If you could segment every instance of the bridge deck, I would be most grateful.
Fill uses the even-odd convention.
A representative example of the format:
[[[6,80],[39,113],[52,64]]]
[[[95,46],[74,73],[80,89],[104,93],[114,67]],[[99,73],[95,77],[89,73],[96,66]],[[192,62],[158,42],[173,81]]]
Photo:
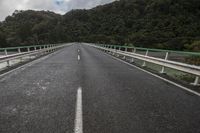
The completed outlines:
[[[47,133],[51,132],[64,133],[70,133],[74,132],[76,119],[80,119],[78,125],[83,124],[83,133],[181,133],[200,133],[200,97],[189,93],[177,87],[167,83],[146,73],[114,59],[101,51],[85,45],[75,44],[64,48],[42,60],[32,63],[32,65],[24,67],[18,70],[0,78],[0,133],[7,133],[19,132],[24,133]],[[82,89],[82,99],[77,100],[77,88]],[[82,103],[82,111],[76,108]],[[82,117],[77,116],[77,110]],[[76,132],[81,133],[81,131]]]

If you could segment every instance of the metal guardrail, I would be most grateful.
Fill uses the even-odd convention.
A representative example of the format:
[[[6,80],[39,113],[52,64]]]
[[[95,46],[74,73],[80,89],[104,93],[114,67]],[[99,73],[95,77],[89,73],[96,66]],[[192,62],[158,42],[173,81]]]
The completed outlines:
[[[200,66],[194,65],[189,64],[181,62],[170,60],[168,59],[170,54],[171,53],[175,53],[193,56],[197,56],[200,57],[200,53],[196,52],[188,52],[174,51],[166,50],[152,49],[133,47],[121,46],[115,45],[91,44],[86,44],[88,45],[105,51],[113,54],[114,56],[115,54],[119,56],[119,55],[123,56],[124,60],[126,57],[130,57],[131,58],[131,62],[134,62],[134,58],[135,59],[143,61],[143,62],[142,66],[145,67],[147,62],[155,64],[161,66],[162,68],[160,71],[160,73],[165,73],[165,68],[169,68],[184,72],[192,75],[195,75],[195,79],[194,83],[191,84],[195,86],[199,85],[200,70]],[[164,58],[154,57],[149,55],[150,50],[151,51],[158,52],[165,52],[165,56]],[[135,52],[137,51],[140,50],[144,51],[144,54],[139,53]]]
[[[0,64],[5,62],[6,64],[7,62],[6,67],[10,67],[11,66],[10,62],[14,60],[20,59],[20,62],[22,62],[22,58],[27,57],[35,56],[36,57],[40,55],[56,51],[57,50],[66,46],[72,45],[70,44],[50,44],[48,45],[44,45],[28,46],[18,47],[4,48],[0,48],[0,52],[2,52],[5,54],[1,55],[0,56]]]

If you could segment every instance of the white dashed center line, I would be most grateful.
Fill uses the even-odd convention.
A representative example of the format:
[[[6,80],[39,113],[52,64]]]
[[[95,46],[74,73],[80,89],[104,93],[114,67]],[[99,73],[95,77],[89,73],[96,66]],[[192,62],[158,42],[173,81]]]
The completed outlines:
[[[76,112],[75,121],[75,126],[74,133],[83,133],[83,128],[82,113],[82,89],[80,86],[77,91],[77,95],[76,106],[76,110],[75,114]]]
[[[80,55],[78,55],[78,62],[80,59]]]
[[[78,61],[80,61],[80,50],[78,48]]]

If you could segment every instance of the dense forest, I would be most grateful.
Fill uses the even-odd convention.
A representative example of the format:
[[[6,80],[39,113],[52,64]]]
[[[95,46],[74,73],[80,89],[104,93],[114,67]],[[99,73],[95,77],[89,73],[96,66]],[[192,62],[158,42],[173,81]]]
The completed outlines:
[[[49,43],[72,42],[89,42],[113,44],[124,45],[132,45],[142,47],[149,47],[167,49],[200,51],[200,4],[199,0],[120,0],[112,3],[96,7],[89,10],[72,10],[64,15],[60,15],[49,11],[34,11],[30,10],[26,11],[15,11],[12,15],[7,17],[4,22],[0,22],[0,47],[6,47],[23,45],[44,44]]]

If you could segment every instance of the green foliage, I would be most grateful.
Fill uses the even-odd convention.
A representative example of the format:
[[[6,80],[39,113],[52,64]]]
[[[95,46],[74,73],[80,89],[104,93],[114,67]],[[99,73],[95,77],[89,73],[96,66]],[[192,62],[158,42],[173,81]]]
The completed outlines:
[[[27,45],[47,43],[70,42],[80,41],[81,42],[87,42],[115,44],[134,44],[134,46],[156,48],[160,48],[178,50],[182,50],[186,49],[195,50],[187,47],[200,37],[200,4],[199,0],[121,0],[115,2],[88,10],[73,10],[62,16],[52,12],[38,11],[15,11],[12,16],[8,16],[5,21],[0,24],[0,38],[2,38],[0,44],[1,48],[5,43],[6,46],[23,45]]]
[[[185,61],[186,63],[196,65],[200,65],[200,57],[198,56],[192,56],[185,59]]]
[[[197,52],[200,52],[200,40],[196,41],[195,41],[190,45],[189,45],[184,46],[188,48],[187,49]]]
[[[190,45],[186,45],[187,49],[192,50],[190,51],[200,52],[200,40],[196,41],[195,41]],[[193,56],[186,58],[186,62],[192,64],[196,65],[200,65],[200,57],[198,56]]]
[[[2,47],[6,46],[7,42],[6,41],[6,36],[2,33],[4,32],[0,31],[0,47]]]

